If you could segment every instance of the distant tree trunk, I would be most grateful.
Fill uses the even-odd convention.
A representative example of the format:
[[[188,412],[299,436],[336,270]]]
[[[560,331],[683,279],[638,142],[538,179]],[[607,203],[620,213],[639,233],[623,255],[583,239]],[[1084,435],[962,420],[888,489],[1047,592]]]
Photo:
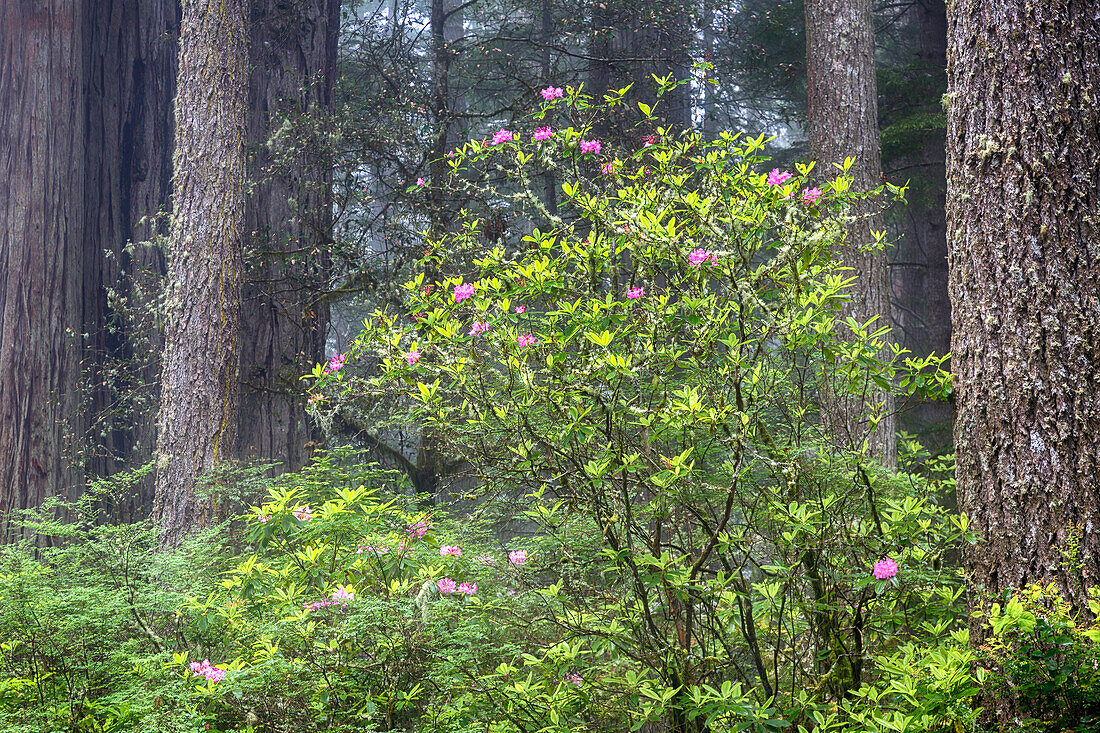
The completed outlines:
[[[965,563],[971,576],[987,593],[995,594],[1033,582],[1055,583],[1075,609],[1086,608],[1087,588],[1100,582],[1100,321],[1100,75],[1100,21],[1095,4],[1078,0],[956,0],[949,4],[948,229],[957,412],[955,428],[958,490],[963,506],[984,541],[971,549]]]
[[[902,178],[910,181],[907,203],[901,209],[907,221],[891,257],[892,304],[898,342],[918,356],[950,351],[951,313],[948,292],[946,219],[946,150],[941,99],[946,90],[946,9],[944,0],[923,0],[913,5],[914,18],[919,34],[918,60],[921,78],[916,89],[926,97],[915,105],[915,111],[923,114],[924,134],[891,163]],[[901,429],[916,434],[934,454],[951,452],[952,404],[942,401],[926,401],[900,411],[898,422]]]
[[[437,126],[435,139],[429,153],[427,198],[432,219],[432,231],[437,236],[449,228],[459,207],[453,196],[449,196],[445,182],[450,170],[445,156],[458,142],[466,105],[465,95],[458,90],[451,71],[457,56],[457,44],[463,35],[463,16],[462,3],[457,0],[432,0],[430,10],[430,25],[432,56],[433,112]]]
[[[253,156],[250,173],[255,186],[248,202],[247,230],[250,236],[241,310],[241,382],[236,454],[239,459],[278,462],[280,470],[297,470],[306,458],[305,446],[312,436],[298,378],[323,359],[328,319],[328,303],[319,297],[326,286],[327,255],[332,235],[331,193],[332,175],[331,157],[324,143],[331,122],[340,0],[252,0],[250,118],[246,137]]]
[[[640,101],[653,105],[657,100],[657,86],[652,77],[672,76],[676,80],[686,79],[690,72],[690,51],[694,32],[692,7],[688,0],[670,0],[660,3],[640,2],[636,0],[607,0],[593,3],[588,53],[592,60],[587,87],[588,92],[598,101],[610,90],[634,84],[627,98],[629,104],[604,123],[598,131],[602,135],[610,134],[636,146],[640,135],[631,135],[639,118],[636,103]],[[683,130],[691,126],[691,84],[685,84],[663,97],[655,112],[662,125]]]
[[[245,0],[183,0],[182,9],[176,118],[174,216],[169,246],[169,275],[166,312],[166,335],[157,451],[155,516],[160,522],[166,544],[176,544],[187,532],[210,517],[210,508],[196,495],[196,480],[232,455],[237,415],[240,341],[241,245],[244,234],[246,167],[244,141],[248,108],[248,14]]]
[[[174,0],[111,0],[90,5],[86,100],[88,112],[85,212],[95,212],[86,225],[86,250],[82,268],[87,300],[85,319],[89,341],[84,366],[84,400],[89,420],[84,467],[89,476],[104,477],[149,460],[154,453],[160,357],[162,340],[152,309],[166,267],[162,251],[156,246],[126,247],[129,241],[146,242],[166,231],[156,214],[167,211],[171,188],[178,11]],[[130,520],[148,512],[153,502],[152,478],[132,496],[109,508],[117,519]]]
[[[85,291],[80,272],[84,249],[84,143],[86,111],[82,96],[84,73],[84,4],[63,0],[43,0],[35,3],[5,2],[0,10],[0,249],[0,540],[13,536],[9,512],[39,504],[44,498],[79,490],[83,478],[72,462],[73,443],[82,433],[78,390]]]
[[[825,177],[837,173],[833,166],[852,156],[853,190],[866,191],[879,185],[881,172],[871,0],[807,0],[805,5],[807,54],[808,106],[811,152]],[[842,264],[851,268],[857,279],[842,315],[864,322],[878,315],[877,325],[892,325],[886,257],[882,252],[862,253],[859,248],[872,241],[871,230],[882,229],[881,219],[864,206],[855,208],[841,253]],[[850,437],[857,439],[867,432],[867,423],[858,418],[867,408],[861,399],[829,398],[824,413],[829,432],[847,442]],[[885,415],[868,437],[872,453],[891,467],[896,461],[896,437],[893,398],[875,393],[870,401],[885,400]]]

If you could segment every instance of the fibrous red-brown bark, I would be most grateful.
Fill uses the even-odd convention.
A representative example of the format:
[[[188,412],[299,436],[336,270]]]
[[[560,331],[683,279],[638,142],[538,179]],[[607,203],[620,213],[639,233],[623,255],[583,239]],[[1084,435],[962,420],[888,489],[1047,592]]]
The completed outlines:
[[[949,34],[948,215],[956,409],[955,435],[958,491],[964,508],[983,541],[969,552],[966,562],[971,578],[987,592],[995,594],[1033,582],[1054,582],[1077,608],[1084,607],[1086,588],[1100,581],[1100,296],[1100,5],[1089,0],[956,0],[948,6]]]
[[[182,5],[174,164],[173,221],[169,244],[169,270],[166,300],[166,346],[163,359],[161,404],[158,421],[155,512],[167,544],[175,543],[208,516],[209,508],[197,493],[199,479],[232,455],[237,417],[240,333],[241,255],[245,224],[246,157],[244,144],[248,110],[248,10],[245,0],[185,0]]]
[[[84,296],[80,267],[84,242],[84,130],[86,110],[82,98],[84,6],[67,0],[50,0],[36,3],[5,2],[0,11],[0,539],[11,535],[9,512],[39,504],[44,498],[80,488],[81,476],[72,463],[72,443],[84,426],[78,419],[78,393]]]

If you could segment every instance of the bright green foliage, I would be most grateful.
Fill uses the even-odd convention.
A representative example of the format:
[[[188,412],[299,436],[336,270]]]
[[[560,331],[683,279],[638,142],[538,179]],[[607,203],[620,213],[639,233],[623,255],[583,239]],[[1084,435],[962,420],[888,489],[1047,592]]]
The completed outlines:
[[[858,400],[871,426],[881,417],[882,392],[898,383],[941,391],[947,384],[938,357],[915,362],[887,343],[885,325],[836,322],[854,275],[839,268],[834,255],[852,192],[844,175],[825,184],[823,197],[808,192],[810,168],[779,184],[768,184],[762,139],[726,135],[711,143],[690,134],[627,151],[581,152],[595,134],[585,125],[591,102],[573,91],[560,106],[539,110],[538,120],[573,115],[577,125],[557,130],[551,141],[527,143],[527,132],[469,144],[452,160],[453,186],[497,178],[513,200],[544,222],[516,246],[478,255],[479,221],[468,216],[455,233],[435,242],[420,274],[406,286],[404,309],[373,314],[351,354],[377,357],[381,375],[372,379],[318,374],[334,401],[349,402],[396,395],[408,404],[408,421],[430,431],[477,470],[485,492],[497,496],[529,494],[528,516],[552,539],[572,517],[583,517],[603,553],[587,570],[604,580],[583,595],[568,597],[553,583],[545,592],[559,600],[554,619],[573,636],[566,657],[584,660],[598,674],[592,683],[614,700],[625,697],[632,726],[663,719],[677,731],[783,728],[812,706],[845,699],[876,672],[870,659],[954,626],[960,577],[940,568],[944,554],[967,535],[965,522],[933,504],[936,484],[914,473],[889,474],[867,456],[866,435],[827,435],[819,415],[826,394]],[[577,729],[578,724],[548,691],[515,681],[509,668],[485,680],[508,716],[522,710],[546,730]],[[543,163],[560,175],[565,202],[549,212],[529,187]],[[883,555],[897,559],[903,574],[876,582],[869,569]],[[544,654],[534,663],[550,667],[559,661]],[[606,102],[623,105],[621,89]]]
[[[499,202],[534,221],[518,243],[498,233],[486,253],[478,220],[468,215],[435,242],[393,311],[374,314],[348,355],[314,371],[320,410],[356,409],[384,397],[406,410],[398,427],[415,426],[476,472],[483,503],[460,521],[412,503],[404,483],[348,450],[319,455],[308,469],[272,481],[260,506],[174,553],[152,553],[156,534],[146,526],[116,527],[91,523],[92,500],[69,522],[38,525],[69,544],[31,561],[27,547],[10,552],[0,570],[0,713],[12,720],[32,697],[38,715],[24,730],[54,730],[72,715],[76,730],[393,731],[508,733],[639,730],[651,722],[676,733],[793,730],[874,731],[973,730],[979,682],[961,611],[962,578],[944,563],[970,535],[966,521],[936,503],[950,485],[950,463],[924,464],[919,446],[908,445],[901,472],[886,471],[868,455],[866,435],[879,418],[885,390],[946,391],[941,358],[907,360],[879,323],[836,322],[854,275],[839,268],[834,255],[852,196],[847,176],[811,184],[812,166],[769,180],[762,138],[662,138],[633,150],[594,150],[595,103],[574,91],[541,109],[531,127],[555,121],[551,139],[529,142],[530,132],[469,144],[451,160],[452,186],[496,191]],[[864,434],[830,435],[822,428],[822,403],[841,398],[866,407]],[[565,198],[553,212],[533,186],[550,168]],[[524,523],[532,538],[494,541],[500,517]],[[888,556],[901,570],[875,578],[871,565]],[[65,615],[52,606],[53,598],[88,612]],[[604,102],[625,106],[623,89]],[[378,366],[368,378],[355,360]]]
[[[1096,621],[1100,616],[1100,599],[1094,587],[1089,606],[1091,621],[1075,617],[1054,586],[1045,587],[1032,584],[1010,596],[1004,604],[994,604],[986,620],[992,632],[987,642],[994,665],[994,694],[1014,694],[1020,700],[1028,718],[1025,724],[1029,729],[1053,731],[1072,730],[1082,733],[1100,731],[1100,626]]]

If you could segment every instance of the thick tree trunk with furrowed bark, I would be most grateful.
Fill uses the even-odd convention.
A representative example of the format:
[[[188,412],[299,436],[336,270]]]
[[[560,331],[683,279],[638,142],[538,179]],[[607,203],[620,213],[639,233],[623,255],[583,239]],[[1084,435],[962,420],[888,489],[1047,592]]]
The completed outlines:
[[[325,266],[331,235],[331,156],[326,146],[332,110],[340,0],[253,0],[251,8],[251,62],[250,115],[247,138],[251,154],[250,177],[254,183],[247,207],[247,252],[241,308],[240,406],[236,450],[239,459],[278,462],[280,470],[295,470],[303,464],[311,435],[299,378],[323,358],[329,309],[318,296],[326,285]]]
[[[852,157],[853,191],[867,191],[880,185],[881,171],[874,54],[874,33],[871,0],[806,0],[805,11],[807,52],[808,108],[811,154],[821,167],[821,176],[833,176],[839,172],[832,166]],[[841,252],[842,263],[857,277],[843,314],[863,323],[877,316],[872,328],[892,325],[886,255],[881,252],[860,252],[863,246],[873,241],[871,230],[882,230],[881,217],[872,215],[875,204],[855,207]],[[857,443],[868,430],[867,422],[861,418],[870,403],[883,402],[883,417],[868,435],[871,452],[889,466],[896,463],[896,442],[893,398],[886,394],[873,391],[867,398],[827,397],[824,415],[829,432],[844,444]]]
[[[173,0],[107,0],[95,3],[7,3],[0,12],[0,155],[6,172],[0,178],[0,371],[0,539],[12,536],[8,511],[38,505],[46,496],[78,494],[87,477],[107,476],[147,459],[152,454],[153,420],[147,416],[155,403],[155,337],[151,315],[138,334],[123,310],[147,312],[149,303],[135,283],[158,278],[164,269],[156,247],[126,248],[127,241],[148,239],[155,229],[140,220],[165,209],[170,180],[176,12]],[[150,490],[108,508],[116,518],[132,518],[146,510],[153,494]],[[120,390],[147,397],[130,412],[119,406]]]
[[[84,133],[86,110],[82,95],[85,8],[83,4],[60,0],[39,2],[4,2],[0,8],[0,123],[0,540],[14,535],[9,512],[39,504],[43,499],[77,490],[83,481],[72,461],[74,439],[82,434],[78,394],[84,297],[80,266],[84,250]]]
[[[248,10],[246,0],[183,0],[182,9],[176,117],[174,216],[169,245],[169,276],[166,311],[166,335],[157,451],[155,516],[162,526],[164,542],[172,545],[210,516],[211,508],[198,495],[199,479],[232,456],[237,418],[239,379],[241,249],[245,225],[245,188],[247,171],[244,140],[248,109]]]
[[[956,408],[957,485],[962,504],[983,541],[971,549],[965,561],[971,578],[989,595],[1034,583],[1054,583],[1077,610],[1085,607],[1086,589],[1100,581],[1100,158],[1100,6],[1088,0],[956,0],[949,4],[948,216]],[[980,623],[974,622],[971,640],[980,640]]]

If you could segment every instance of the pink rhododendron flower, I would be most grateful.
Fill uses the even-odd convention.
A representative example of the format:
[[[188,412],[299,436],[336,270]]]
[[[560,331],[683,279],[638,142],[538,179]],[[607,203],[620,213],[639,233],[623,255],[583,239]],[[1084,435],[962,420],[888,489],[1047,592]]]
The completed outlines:
[[[599,140],[582,140],[580,143],[580,150],[583,155],[589,153],[598,154],[602,151],[602,147]]]
[[[465,284],[457,285],[454,290],[453,296],[456,303],[459,303],[475,294],[475,286],[471,283],[467,283]]]
[[[456,591],[457,585],[454,580],[445,577],[436,582],[436,587],[441,594],[451,594]]]
[[[804,203],[811,204],[816,203],[821,197],[823,193],[821,189],[817,188],[811,188],[809,189],[804,189],[802,193],[802,199]]]
[[[421,351],[414,349],[412,349],[404,355],[405,358],[410,366],[414,365],[420,360],[421,356]]]
[[[342,586],[338,586],[336,590],[335,589],[330,597],[334,600],[354,600],[354,593],[346,589]]]
[[[553,134],[551,126],[545,126],[536,129],[533,135],[533,139],[536,141],[550,140]]]
[[[566,678],[568,682],[569,682],[579,687],[583,685],[583,679],[579,674],[575,673],[570,673]]]
[[[473,336],[487,331],[491,328],[487,322],[478,321],[474,321],[470,330],[469,335]]]
[[[690,253],[688,258],[691,265],[697,267],[709,260],[712,266],[717,265],[717,259],[715,254],[709,250],[695,249]]]
[[[312,520],[314,515],[309,505],[305,505],[296,508],[293,514],[296,519],[303,522]]]
[[[886,557],[874,563],[873,568],[873,572],[876,579],[883,580],[896,576],[898,569],[898,565],[892,558]]]
[[[464,582],[458,585],[457,592],[467,595],[476,595],[477,591],[477,583]]]
[[[506,142],[512,141],[513,137],[513,133],[506,129],[502,128],[493,135],[491,142],[491,146],[496,146]]]
[[[337,354],[330,359],[326,366],[326,371],[331,372],[335,372],[344,367],[345,363],[346,355],[342,354]]]
[[[527,564],[527,555],[526,551],[521,549],[522,550],[514,550],[509,552],[508,559],[511,564],[517,566],[522,566]]]
[[[615,173],[615,161],[608,161],[600,168],[601,174],[610,175]]]
[[[427,184],[425,179],[422,177],[418,177],[416,184],[419,187],[426,187]]]
[[[557,88],[550,86],[540,91],[540,93],[544,100],[549,101],[554,99],[563,97],[564,92],[562,88]]]
[[[638,286],[629,289],[627,293],[627,298],[634,300],[639,299],[643,297],[645,292],[644,287]]]
[[[778,168],[774,168],[767,176],[767,185],[772,186],[776,186],[781,185],[794,176],[788,171],[784,171],[780,172]]]
[[[307,401],[307,403],[311,405],[316,404],[323,400],[324,397],[323,394],[315,393],[311,394]]]
[[[644,147],[650,147],[656,143],[656,136],[652,134],[647,134],[642,137]]]
[[[537,339],[531,334],[521,334],[517,340],[519,347],[525,347],[530,346],[536,343]]]
[[[441,557],[451,556],[460,557],[462,553],[460,548],[458,546],[442,545],[439,552]]]
[[[490,554],[480,554],[475,558],[475,562],[481,565],[492,567],[496,567],[497,565],[496,559]]]
[[[524,314],[527,308],[525,305],[520,305],[515,307],[514,312],[517,314]]]
[[[417,522],[409,524],[406,529],[406,533],[411,537],[418,539],[423,538],[426,534],[430,526],[430,521],[426,520],[421,520]]]
[[[267,524],[272,519],[272,515],[262,515],[260,516],[259,517],[259,522]]]
[[[361,554],[365,552],[369,552],[378,555],[383,555],[388,553],[389,547],[384,545],[374,546],[369,544],[367,545],[357,545],[357,554]]]
[[[189,667],[193,674],[197,676],[201,676],[212,682],[219,682],[224,679],[225,671],[213,665],[212,666],[208,659],[204,659],[202,663],[196,662],[191,662]]]

